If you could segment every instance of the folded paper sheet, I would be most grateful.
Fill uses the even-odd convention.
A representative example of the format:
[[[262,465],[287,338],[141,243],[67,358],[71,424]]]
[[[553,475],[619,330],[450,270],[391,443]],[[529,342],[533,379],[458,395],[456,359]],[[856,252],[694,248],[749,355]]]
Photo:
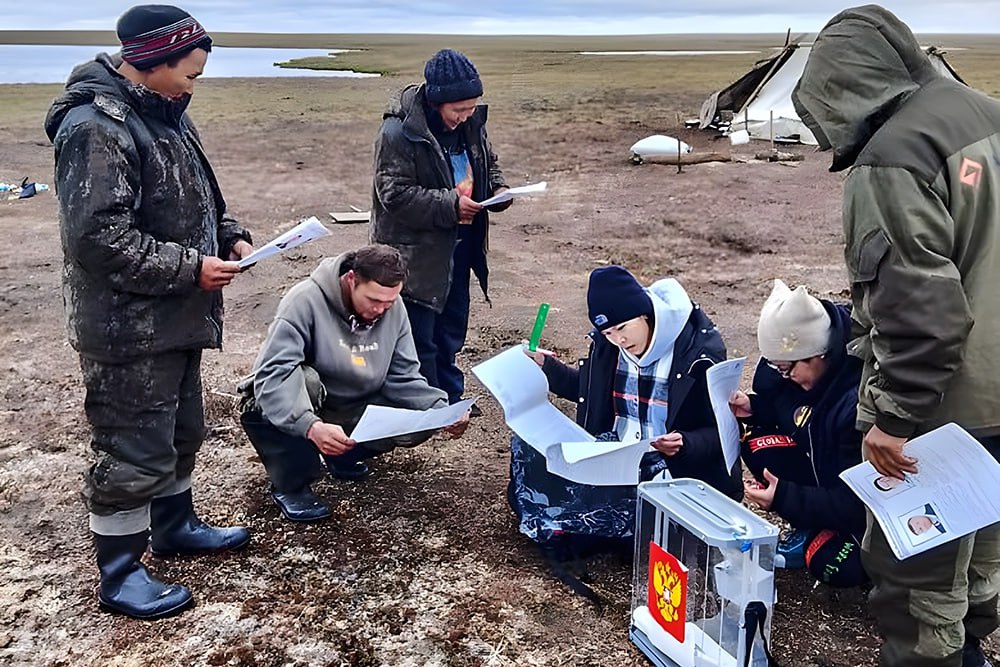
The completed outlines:
[[[867,460],[844,471],[839,475],[870,509],[881,527],[896,558],[904,559],[1000,521],[1000,465],[978,441],[956,424],[949,423],[907,442],[903,453],[916,459],[918,472],[901,479],[881,475]]]
[[[534,361],[524,354],[522,345],[516,345],[474,367],[471,371],[497,399],[504,411],[506,423],[521,438],[546,458],[548,471],[569,480],[592,485],[614,485],[637,484],[639,480],[639,460],[649,449],[649,442],[628,443],[614,442],[595,442],[594,437],[555,407],[548,400],[548,383],[544,374]]]
[[[538,183],[517,187],[511,188],[499,194],[479,202],[483,206],[489,206],[507,201],[518,197],[541,193],[545,191],[547,187],[547,182],[543,181]]]
[[[367,406],[361,418],[351,434],[351,438],[358,442],[365,442],[402,435],[441,428],[452,425],[464,416],[475,401],[474,397],[442,408],[423,410],[414,410],[373,405]]]
[[[314,216],[301,222],[239,261],[239,265],[241,269],[250,267],[262,259],[272,256],[305,243],[330,234],[329,230]]]
[[[741,357],[716,364],[707,370],[706,377],[710,401],[715,415],[727,469],[732,469],[740,454],[740,430],[739,425],[729,405],[729,398],[739,387],[746,357]]]

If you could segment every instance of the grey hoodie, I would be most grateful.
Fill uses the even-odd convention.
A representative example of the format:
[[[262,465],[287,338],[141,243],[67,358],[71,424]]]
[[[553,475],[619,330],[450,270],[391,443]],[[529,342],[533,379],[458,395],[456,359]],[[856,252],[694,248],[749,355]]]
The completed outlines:
[[[352,333],[340,278],[349,268],[343,255],[322,261],[309,278],[295,285],[282,299],[254,366],[254,396],[264,416],[277,427],[287,432],[304,437],[313,423],[320,420],[308,396],[302,364],[309,365],[317,371],[326,391],[326,404],[334,406],[374,399],[394,407],[423,410],[447,405],[447,394],[430,386],[419,372],[419,365],[405,308],[399,297],[371,329]]]

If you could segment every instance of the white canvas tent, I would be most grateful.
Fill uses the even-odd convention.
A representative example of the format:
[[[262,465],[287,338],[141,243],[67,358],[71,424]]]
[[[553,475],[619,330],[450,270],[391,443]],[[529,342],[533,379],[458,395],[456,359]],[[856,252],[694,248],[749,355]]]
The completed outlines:
[[[746,129],[751,138],[769,140],[771,136],[772,111],[774,140],[781,142],[794,142],[815,145],[817,141],[798,116],[792,104],[791,93],[803,71],[810,52],[810,47],[789,43],[771,58],[757,62],[750,71],[726,88],[716,92],[703,103],[699,120],[699,127],[717,129],[725,134]],[[926,51],[932,63],[941,73],[965,83],[943,57],[943,53],[934,47],[927,47]]]

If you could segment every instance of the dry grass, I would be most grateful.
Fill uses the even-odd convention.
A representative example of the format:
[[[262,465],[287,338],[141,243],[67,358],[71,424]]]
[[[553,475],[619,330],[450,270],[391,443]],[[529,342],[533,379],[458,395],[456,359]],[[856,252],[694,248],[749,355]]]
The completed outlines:
[[[423,61],[436,50],[446,46],[463,50],[474,60],[484,79],[487,100],[496,107],[532,115],[540,126],[574,120],[574,110],[585,106],[587,115],[598,120],[634,116],[648,123],[676,125],[678,118],[696,115],[705,96],[727,84],[785,40],[783,35],[674,35],[577,37],[563,36],[321,35],[276,35],[244,33],[215,34],[217,45],[245,47],[359,49],[327,60],[309,58],[293,61],[300,66],[386,73],[387,77],[376,80],[316,80],[288,82],[288,95],[264,97],[255,93],[259,83],[249,79],[241,95],[235,97],[214,81],[200,84],[198,109],[210,109],[210,119],[266,123],[268,119],[292,119],[303,106],[328,110],[332,121],[351,116],[378,114],[389,92],[404,83],[421,78]],[[949,48],[948,59],[970,85],[1000,97],[1000,71],[994,66],[1000,56],[1000,35],[928,35],[921,41]],[[0,86],[0,100],[6,124],[13,127],[37,126],[39,113],[59,90],[57,86]],[[48,43],[113,44],[113,35],[104,32],[0,31],[0,43]],[[685,57],[621,56],[583,56],[579,51],[617,51],[621,50],[751,50],[758,54]]]

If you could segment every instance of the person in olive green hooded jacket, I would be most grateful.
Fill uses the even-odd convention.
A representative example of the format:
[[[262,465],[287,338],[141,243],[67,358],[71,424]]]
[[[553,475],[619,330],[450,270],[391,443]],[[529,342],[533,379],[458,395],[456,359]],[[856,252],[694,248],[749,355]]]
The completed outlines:
[[[842,11],[821,30],[791,99],[823,149],[833,149],[832,172],[852,168],[845,182],[843,211],[846,262],[852,284],[854,332],[848,351],[865,362],[859,390],[858,426],[864,433],[864,454],[880,473],[899,478],[919,470],[919,463],[904,453],[906,440],[952,421],[971,432],[996,457],[1000,458],[1000,298],[1000,147],[1000,103],[936,72],[908,27],[886,9],[870,5]],[[870,599],[884,639],[880,666],[989,666],[979,642],[998,627],[997,595],[1000,584],[1000,525],[991,526],[902,561],[895,559],[880,528],[872,520],[862,545],[865,566],[876,585]]]

